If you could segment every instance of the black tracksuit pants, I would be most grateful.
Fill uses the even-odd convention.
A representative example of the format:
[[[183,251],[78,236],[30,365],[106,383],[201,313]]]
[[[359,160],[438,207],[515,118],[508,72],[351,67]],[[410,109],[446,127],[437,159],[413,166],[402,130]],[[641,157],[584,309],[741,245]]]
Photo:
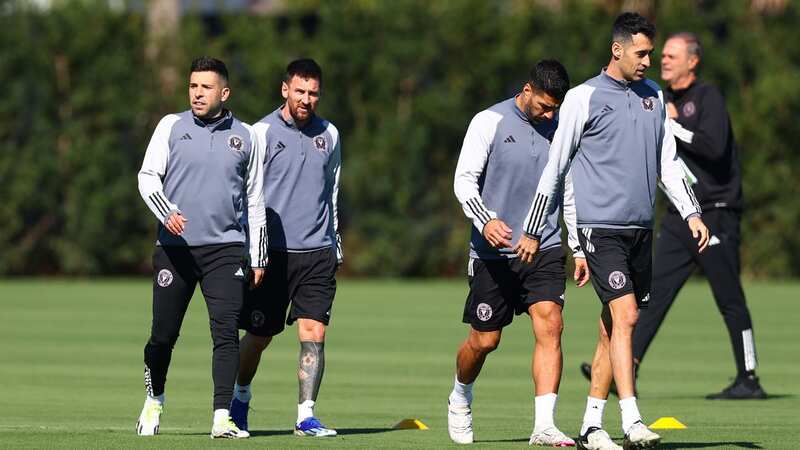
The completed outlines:
[[[635,328],[633,339],[633,357],[641,361],[678,293],[697,265],[701,267],[710,284],[716,303],[728,330],[739,376],[756,369],[757,362],[751,320],[740,281],[740,261],[739,256],[740,234],[740,216],[738,212],[728,209],[711,209],[704,212],[702,217],[711,234],[709,245],[702,254],[697,253],[697,241],[692,236],[687,224],[678,214],[671,212],[665,215],[656,239],[651,297],[648,308],[640,310],[639,320]]]
[[[228,409],[239,365],[238,328],[238,319],[243,300],[245,276],[243,265],[244,248],[242,244],[222,244],[193,247],[156,247],[153,257],[154,276],[151,335],[144,349],[145,373],[145,383],[148,393],[157,396],[164,392],[167,372],[183,319],[196,286],[199,281],[207,306],[213,344],[212,373],[214,388],[213,409]]]

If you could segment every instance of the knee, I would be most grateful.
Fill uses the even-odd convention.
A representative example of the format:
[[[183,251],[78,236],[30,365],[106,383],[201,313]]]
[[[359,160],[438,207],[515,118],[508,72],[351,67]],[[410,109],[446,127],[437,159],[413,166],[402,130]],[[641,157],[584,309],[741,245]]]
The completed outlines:
[[[563,321],[560,307],[553,303],[552,306],[547,308],[542,311],[538,311],[534,316],[534,320],[537,342],[539,339],[556,340],[560,340],[560,337],[563,331]]]
[[[499,333],[482,333],[471,336],[470,345],[475,352],[482,354],[486,354],[490,353],[498,348],[500,341],[500,337]]]
[[[324,342],[325,338],[326,326],[322,323],[314,320],[306,319],[300,319],[298,322],[298,336],[300,341]]]
[[[622,308],[615,312],[613,319],[613,330],[628,330],[632,332],[638,320],[639,314],[638,308],[634,305],[630,307]]]
[[[242,349],[260,353],[264,351],[273,338],[270,336],[256,336],[248,332],[242,340],[241,345]]]

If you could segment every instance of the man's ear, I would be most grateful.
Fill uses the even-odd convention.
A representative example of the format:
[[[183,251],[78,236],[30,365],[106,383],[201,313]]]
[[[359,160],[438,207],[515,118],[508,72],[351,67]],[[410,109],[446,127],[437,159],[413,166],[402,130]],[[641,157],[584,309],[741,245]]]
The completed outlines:
[[[612,44],[611,49],[612,54],[614,58],[618,60],[622,58],[624,51],[624,46],[620,43],[616,41],[615,40]]]

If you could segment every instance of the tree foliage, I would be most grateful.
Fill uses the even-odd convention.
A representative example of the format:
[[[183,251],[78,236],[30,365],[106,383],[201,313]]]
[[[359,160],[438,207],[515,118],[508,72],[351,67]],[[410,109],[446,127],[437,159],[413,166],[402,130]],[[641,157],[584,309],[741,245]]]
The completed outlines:
[[[465,266],[469,225],[452,193],[452,176],[466,127],[474,113],[517,92],[535,59],[554,57],[565,63],[574,85],[596,74],[608,60],[610,23],[619,11],[596,2],[563,2],[558,10],[534,2],[466,0],[448,2],[362,0],[342,2],[303,1],[277,16],[185,14],[177,48],[169,63],[185,68],[194,55],[209,54],[225,59],[231,72],[233,93],[229,106],[244,121],[255,122],[281,104],[280,84],[287,61],[298,56],[316,57],[325,71],[320,114],[337,124],[343,139],[342,221],[348,273],[359,275],[423,276],[459,274]],[[0,78],[6,94],[0,101],[0,215],[0,274],[60,273],[79,274],[147,272],[154,234],[155,222],[137,194],[136,176],[148,138],[161,115],[188,108],[185,89],[163,96],[158,81],[159,63],[145,58],[146,24],[140,12],[111,10],[92,2],[55,3],[46,12],[23,7],[0,9]],[[796,28],[800,14],[793,2],[778,16],[755,15],[744,2],[688,2],[676,0],[658,3],[654,12],[660,41],[669,33],[685,29],[699,33],[706,49],[701,76],[718,85],[726,96],[740,150],[748,208],[743,221],[743,264],[750,275],[783,277],[800,275],[800,237],[791,232],[800,219],[800,199],[795,195],[799,157],[792,147],[800,138],[800,82],[800,29]],[[649,75],[657,80],[657,60]]]

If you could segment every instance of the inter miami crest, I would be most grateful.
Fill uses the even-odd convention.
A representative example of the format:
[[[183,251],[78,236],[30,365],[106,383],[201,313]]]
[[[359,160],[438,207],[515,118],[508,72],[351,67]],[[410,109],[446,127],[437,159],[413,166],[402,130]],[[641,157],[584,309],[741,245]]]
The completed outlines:
[[[324,137],[321,135],[314,138],[314,144],[317,150],[320,151],[325,151],[327,146],[327,142]]]
[[[654,110],[655,102],[653,97],[645,97],[647,98],[642,98],[642,106],[644,110],[650,112]]]
[[[478,319],[484,322],[488,321],[492,317],[493,313],[491,306],[485,303],[480,303],[477,307],[476,312]]]
[[[168,287],[172,283],[173,279],[173,275],[169,269],[163,269],[158,272],[157,278],[157,284],[163,288]]]
[[[694,115],[696,111],[695,104],[691,101],[690,101],[685,104],[684,105],[682,109],[683,115],[686,117],[690,117]]]
[[[243,140],[240,136],[236,135],[231,135],[228,139],[228,144],[229,148],[233,151],[241,151],[243,147]]]
[[[621,289],[625,286],[627,281],[624,273],[620,271],[614,271],[609,275],[608,282],[613,289],[617,290]]]

